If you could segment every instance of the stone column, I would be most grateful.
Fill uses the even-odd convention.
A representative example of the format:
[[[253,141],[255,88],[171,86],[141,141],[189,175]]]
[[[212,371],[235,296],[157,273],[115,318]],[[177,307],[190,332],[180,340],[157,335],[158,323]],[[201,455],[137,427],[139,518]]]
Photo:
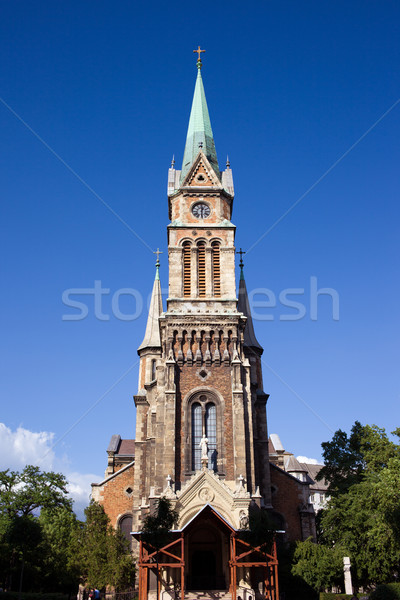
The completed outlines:
[[[351,569],[350,558],[348,557],[343,557],[344,571],[345,592],[348,596],[353,594],[352,584]]]

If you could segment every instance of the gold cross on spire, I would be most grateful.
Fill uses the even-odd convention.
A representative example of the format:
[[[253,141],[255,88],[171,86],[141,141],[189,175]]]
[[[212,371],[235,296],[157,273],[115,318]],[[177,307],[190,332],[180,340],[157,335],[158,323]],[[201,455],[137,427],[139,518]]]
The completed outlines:
[[[200,46],[198,46],[198,49],[194,50],[193,51],[193,52],[198,54],[197,65],[197,66],[201,68],[202,64],[201,59],[201,53],[205,52],[205,50],[200,48]]]
[[[156,266],[158,262],[159,265],[159,255],[162,253],[164,253],[158,249],[160,248],[157,248],[157,250],[152,252],[157,255],[157,259]]]
[[[198,53],[198,60],[201,60],[201,53],[205,52],[205,50],[200,48],[200,46],[198,46],[198,49],[192,51],[195,53]]]

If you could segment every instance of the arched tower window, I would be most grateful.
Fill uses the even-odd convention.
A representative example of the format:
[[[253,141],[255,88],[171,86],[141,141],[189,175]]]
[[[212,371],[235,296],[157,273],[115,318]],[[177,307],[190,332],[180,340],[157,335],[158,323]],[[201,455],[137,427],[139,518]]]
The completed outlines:
[[[212,276],[213,284],[213,295],[216,297],[220,297],[221,293],[221,289],[220,266],[220,246],[219,242],[212,242],[212,270],[213,278]]]
[[[206,395],[201,395],[198,402],[193,403],[191,407],[191,439],[192,447],[191,451],[192,459],[192,470],[199,470],[201,467],[201,451],[200,442],[204,434],[208,441],[208,468],[217,471],[217,420],[216,407],[213,402],[208,402]]]
[[[217,441],[216,418],[216,407],[214,403],[209,403],[206,405],[205,418],[205,433],[208,440],[208,468],[217,471]]]
[[[198,293],[199,297],[205,297],[206,293],[206,276],[205,253],[205,242],[201,241],[198,244]]]
[[[184,242],[183,247],[183,297],[190,297],[191,293],[191,246],[190,242]]]
[[[202,408],[200,403],[194,403],[191,408],[192,440],[192,469],[197,470],[201,468],[201,456],[200,441],[202,437]]]

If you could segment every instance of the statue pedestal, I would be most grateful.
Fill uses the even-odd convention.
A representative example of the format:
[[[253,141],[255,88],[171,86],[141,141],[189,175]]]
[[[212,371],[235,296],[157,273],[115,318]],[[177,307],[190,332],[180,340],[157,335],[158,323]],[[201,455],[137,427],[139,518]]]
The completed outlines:
[[[202,457],[201,460],[201,465],[203,470],[207,470],[208,466],[208,457]]]

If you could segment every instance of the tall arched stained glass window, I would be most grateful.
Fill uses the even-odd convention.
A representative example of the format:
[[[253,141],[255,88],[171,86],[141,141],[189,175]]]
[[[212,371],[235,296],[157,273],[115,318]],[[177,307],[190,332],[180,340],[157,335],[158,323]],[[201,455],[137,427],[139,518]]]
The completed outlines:
[[[205,418],[205,426],[206,436],[208,440],[208,468],[217,471],[217,442],[216,419],[216,407],[214,403],[209,403],[206,405]]]
[[[194,403],[191,408],[192,416],[191,422],[192,424],[192,470],[197,470],[201,468],[201,452],[200,443],[202,436],[202,409],[200,403]]]

